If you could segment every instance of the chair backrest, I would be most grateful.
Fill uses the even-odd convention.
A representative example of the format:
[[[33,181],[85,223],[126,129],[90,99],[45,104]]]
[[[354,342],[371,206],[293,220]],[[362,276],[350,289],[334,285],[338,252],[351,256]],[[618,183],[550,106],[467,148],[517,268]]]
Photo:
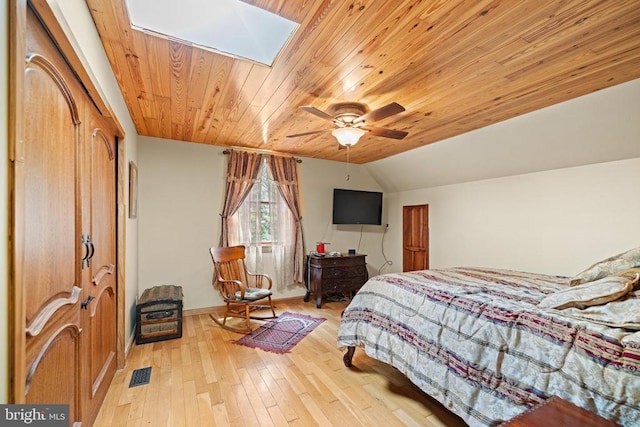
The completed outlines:
[[[249,279],[245,263],[245,247],[241,245],[240,246],[224,247],[214,247],[210,248],[211,256],[214,264],[216,276],[218,280],[239,280],[246,286],[250,286]]]

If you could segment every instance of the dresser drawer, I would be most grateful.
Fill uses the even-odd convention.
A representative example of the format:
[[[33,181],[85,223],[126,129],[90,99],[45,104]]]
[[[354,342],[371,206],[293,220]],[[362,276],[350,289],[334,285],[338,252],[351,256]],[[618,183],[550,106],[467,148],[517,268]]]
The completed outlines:
[[[355,278],[351,279],[338,279],[328,280],[323,282],[322,289],[324,293],[336,293],[353,292],[358,290],[362,287],[363,283],[361,278]]]
[[[314,267],[328,268],[335,267],[341,267],[362,266],[364,262],[363,256],[357,255],[345,255],[343,256],[337,256],[317,257],[311,259],[311,266]]]
[[[330,268],[323,268],[321,271],[321,277],[324,279],[347,278],[356,277],[363,277],[365,270],[365,266],[340,266],[342,267]]]

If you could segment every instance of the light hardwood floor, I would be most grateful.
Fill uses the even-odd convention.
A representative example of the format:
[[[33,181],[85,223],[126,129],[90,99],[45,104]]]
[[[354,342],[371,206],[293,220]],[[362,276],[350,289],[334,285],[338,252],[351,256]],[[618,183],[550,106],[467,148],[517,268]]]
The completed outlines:
[[[370,358],[360,349],[356,350],[352,368],[343,367],[342,352],[336,348],[336,337],[341,312],[347,306],[345,301],[324,302],[322,309],[316,309],[314,302],[277,302],[277,312],[293,311],[328,319],[286,354],[276,354],[233,344],[241,335],[222,329],[205,314],[184,315],[183,338],[132,346],[125,369],[117,372],[94,426],[314,426],[467,426],[464,422],[421,391],[394,368]],[[128,388],[133,370],[150,366],[152,370],[149,384]]]

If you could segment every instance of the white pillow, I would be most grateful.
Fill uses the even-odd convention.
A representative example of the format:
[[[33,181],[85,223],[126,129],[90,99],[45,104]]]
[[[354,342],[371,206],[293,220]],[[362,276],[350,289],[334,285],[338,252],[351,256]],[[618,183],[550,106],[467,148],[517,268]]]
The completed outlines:
[[[610,276],[598,280],[571,287],[551,294],[542,299],[537,307],[546,308],[564,309],[572,307],[583,308],[590,306],[601,305],[619,299],[633,290],[633,286],[637,282],[638,278],[633,279],[617,276]]]
[[[640,267],[640,246],[620,254],[611,257],[594,264],[578,274],[571,279],[570,284],[572,286],[594,281],[613,274],[636,267]]]
[[[588,307],[583,309],[573,308],[567,308],[562,311],[562,315],[612,327],[634,330],[640,330],[640,291],[635,291],[628,294],[622,298],[608,303],[604,305]]]

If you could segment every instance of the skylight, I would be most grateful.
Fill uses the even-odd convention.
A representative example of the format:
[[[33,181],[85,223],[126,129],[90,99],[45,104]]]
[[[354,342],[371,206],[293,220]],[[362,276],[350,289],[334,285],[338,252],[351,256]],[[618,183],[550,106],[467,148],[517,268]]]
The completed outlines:
[[[127,0],[127,6],[131,23],[134,28],[151,34],[175,39],[221,53],[250,60],[271,66],[276,57],[298,27],[297,23],[239,0]]]

